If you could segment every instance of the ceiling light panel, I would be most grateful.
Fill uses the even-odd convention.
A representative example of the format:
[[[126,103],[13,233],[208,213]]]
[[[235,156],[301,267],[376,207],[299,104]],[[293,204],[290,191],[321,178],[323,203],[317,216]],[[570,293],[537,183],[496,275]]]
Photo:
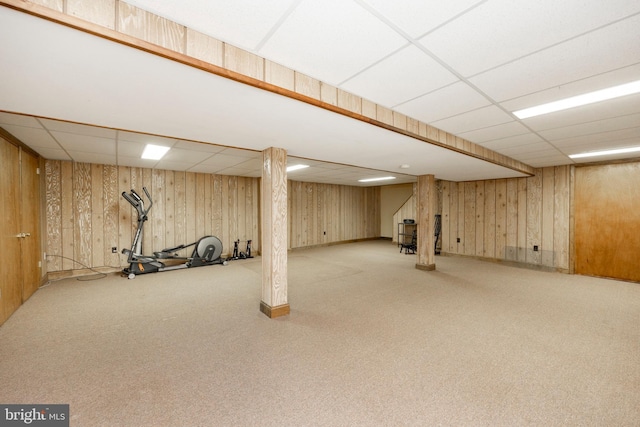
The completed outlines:
[[[336,85],[352,76],[372,63],[381,59],[408,43],[405,39],[353,1],[333,0],[318,1],[314,0],[303,0],[287,18],[260,50],[259,54],[286,66],[328,83]]]
[[[471,76],[561,42],[638,12],[637,2],[627,1],[619,7],[610,7],[607,2],[590,2],[586,8],[581,1],[573,0],[562,1],[552,0],[541,0],[533,2],[515,2],[507,0],[499,0],[486,2],[457,19],[428,35],[419,41],[426,47],[465,76]],[[486,25],[477,25],[480,21]]]
[[[384,106],[390,107],[413,98],[418,94],[427,93],[452,83],[459,79],[414,45],[411,45],[397,52],[347,81],[340,86],[342,88]]]
[[[396,107],[395,110],[426,123],[432,123],[439,120],[454,116],[489,105],[490,103],[487,99],[464,82],[457,82],[407,102]],[[456,100],[456,102],[451,102],[451,100]]]
[[[568,156],[573,159],[588,158],[618,155],[622,154],[635,153],[640,153],[640,146],[633,147],[629,147],[597,151],[581,153],[571,154]]]
[[[639,15],[554,46],[473,77],[468,80],[497,101],[504,101],[562,85],[599,74],[608,72],[613,69],[623,68],[637,63],[640,56],[640,15]],[[588,47],[590,54],[585,56],[584,52]],[[615,48],[612,48],[612,40],[615,40]],[[600,87],[610,86],[602,82]]]
[[[582,123],[586,123],[640,113],[640,94],[637,94],[615,99],[565,110],[546,115],[526,119],[526,125],[534,131],[543,131],[549,129],[554,129],[576,125]]]
[[[640,80],[583,94],[524,109],[512,112],[514,115],[521,119],[552,113],[581,106],[604,101],[633,94],[640,92]]]
[[[142,159],[155,160],[161,160],[170,149],[170,147],[151,144],[147,144],[145,147],[141,156]]]

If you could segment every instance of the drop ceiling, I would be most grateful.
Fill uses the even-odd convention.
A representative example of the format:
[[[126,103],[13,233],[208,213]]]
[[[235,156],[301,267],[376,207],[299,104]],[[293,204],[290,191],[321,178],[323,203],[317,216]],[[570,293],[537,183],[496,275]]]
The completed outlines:
[[[568,154],[640,145],[640,94],[523,120],[515,118],[512,111],[640,79],[640,4],[636,1],[585,2],[579,0],[522,2],[490,0],[428,1],[336,0],[220,1],[198,0],[133,0],[129,3],[481,145],[534,167],[572,164],[593,159],[570,160]],[[259,151],[271,145],[286,148],[291,157],[313,160],[309,181],[328,175],[337,183],[350,183],[358,174],[399,176],[395,182],[412,182],[417,175],[432,173],[438,178],[456,181],[524,176],[519,172],[438,147],[287,98],[254,88],[2,7],[0,11],[0,51],[3,73],[0,85],[1,126],[13,133],[41,134],[46,147],[35,146],[36,136],[24,141],[46,157],[133,165],[141,162],[133,153],[151,134],[163,137],[176,148],[172,155],[152,167],[254,176],[259,172]],[[602,158],[607,161],[625,157],[620,155]],[[335,179],[343,168],[345,180]],[[409,164],[411,168],[399,170],[400,164]]]

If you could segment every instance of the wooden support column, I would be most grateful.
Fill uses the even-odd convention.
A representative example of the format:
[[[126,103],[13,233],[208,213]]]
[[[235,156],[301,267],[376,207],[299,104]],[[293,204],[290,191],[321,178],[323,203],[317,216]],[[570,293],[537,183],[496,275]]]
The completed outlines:
[[[287,178],[286,167],[287,157],[286,150],[272,147],[263,151],[263,164],[261,184],[261,223],[262,291],[260,310],[269,317],[273,318],[289,314],[290,310],[287,293],[287,193]]]
[[[435,180],[434,175],[423,175],[418,177],[417,190],[417,258],[416,269],[431,271],[436,269],[435,260],[434,235],[435,233],[435,218],[437,199]]]

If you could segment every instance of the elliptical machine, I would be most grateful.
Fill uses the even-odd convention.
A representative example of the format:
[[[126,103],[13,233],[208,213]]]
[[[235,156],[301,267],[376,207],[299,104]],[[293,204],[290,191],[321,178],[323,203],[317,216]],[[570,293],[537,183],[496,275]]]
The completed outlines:
[[[132,189],[130,193],[123,192],[122,197],[130,203],[136,210],[138,215],[136,232],[132,244],[132,249],[123,249],[122,253],[128,256],[127,260],[129,267],[123,269],[123,273],[130,279],[134,279],[136,275],[150,273],[168,271],[177,269],[195,267],[218,264],[227,265],[227,261],[221,258],[223,247],[222,243],[216,236],[204,236],[197,241],[186,245],[181,245],[154,252],[153,256],[142,255],[143,223],[148,220],[148,214],[153,204],[152,199],[147,189],[143,186],[143,190],[147,197],[150,205],[145,209],[143,198]],[[175,252],[195,245],[191,257],[181,257]]]

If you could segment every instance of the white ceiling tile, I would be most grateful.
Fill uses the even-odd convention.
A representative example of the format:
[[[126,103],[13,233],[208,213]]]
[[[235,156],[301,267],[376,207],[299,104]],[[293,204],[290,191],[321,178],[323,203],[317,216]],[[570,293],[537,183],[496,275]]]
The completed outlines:
[[[626,115],[600,120],[547,130],[540,131],[539,134],[546,139],[553,141],[597,133],[622,129],[634,128],[640,124],[640,113],[634,114]]]
[[[117,144],[117,150],[118,156],[131,157],[140,158],[143,152],[146,145],[145,143],[140,143],[125,141],[120,140]]]
[[[570,138],[555,140],[550,141],[556,146],[562,149],[584,146],[588,144],[601,146],[605,144],[608,145],[621,145],[619,146],[633,145],[634,142],[640,145],[640,127],[637,127],[605,132],[602,132],[586,135],[577,136]]]
[[[526,154],[534,153],[547,152],[551,151],[556,153],[558,150],[545,141],[540,141],[532,143],[508,147],[504,147],[497,151],[503,154],[509,156],[517,156],[519,157]]]
[[[483,146],[492,150],[501,152],[501,150],[508,148],[526,145],[534,143],[538,143],[543,141],[542,138],[534,133],[529,132],[524,134],[512,136],[504,138],[487,141],[481,144]]]
[[[630,95],[624,97],[583,106],[522,120],[522,122],[535,131],[540,131],[564,127],[601,120],[640,113],[640,94]]]
[[[487,99],[463,82],[458,82],[414,99],[396,107],[396,110],[408,116],[427,123],[432,123],[439,120],[454,116],[489,105],[490,103]]]
[[[483,143],[495,140],[529,133],[530,131],[522,124],[516,121],[506,123],[497,125],[468,132],[459,133],[459,136],[472,142],[485,145]]]
[[[135,142],[137,143],[150,144],[173,147],[177,143],[176,139],[164,137],[156,135],[151,135],[143,133],[139,133],[126,131],[118,131],[117,136],[118,141]]]
[[[228,167],[235,166],[248,160],[244,157],[233,156],[222,154],[215,154],[215,155],[205,160],[200,163],[201,165],[205,165],[223,168]]]
[[[119,154],[117,158],[117,164],[120,166],[136,167],[145,168],[154,168],[157,163],[157,160],[141,159],[139,156],[135,157],[125,156]]]
[[[342,0],[303,0],[288,17],[258,52],[276,62],[316,78],[321,78],[325,82],[336,85],[373,63],[383,58],[406,44],[406,40],[367,11],[352,1]]]
[[[70,153],[78,151],[87,153],[106,154],[115,156],[116,152],[116,143],[114,139],[83,135],[52,131],[51,133],[64,149],[66,150],[75,158],[74,154]]]
[[[14,125],[18,126],[38,128],[42,128],[40,124],[34,117],[8,113],[4,112],[0,112],[0,126],[5,125]]]
[[[297,0],[271,0],[267,2],[260,0],[211,1],[203,0],[180,2],[169,0],[129,0],[128,3],[164,17],[169,17],[174,21],[182,24],[186,24],[193,29],[224,41],[232,41],[235,46],[254,50],[260,42],[288,9],[294,4]]]
[[[493,106],[488,106],[449,118],[430,123],[436,127],[455,134],[493,126],[506,123],[513,121],[513,118],[497,107]]]
[[[604,144],[601,142],[585,141],[582,143],[578,143],[571,145],[559,145],[559,149],[564,153],[568,154],[575,154],[613,149],[619,149],[623,148],[636,147],[640,146],[640,138],[636,137],[634,138],[622,139],[618,139],[614,141],[610,141]]]
[[[412,45],[402,49],[342,84],[341,88],[352,93],[356,93],[365,98],[384,106],[390,107],[416,97],[416,94],[426,93],[447,85],[458,80],[455,76],[418,48]]]
[[[628,83],[640,79],[640,63],[627,67],[625,67],[568,83],[554,86],[547,89],[536,92],[516,98],[501,102],[500,105],[509,111],[515,111],[526,108],[579,95],[598,90]]]
[[[69,156],[65,151],[61,149],[57,149],[41,147],[32,147],[39,155],[46,159],[53,160],[64,160],[68,161],[72,159]]]
[[[516,2],[509,0],[495,0],[486,2],[457,19],[422,38],[421,43],[463,75],[470,76],[529,54],[558,43],[640,11],[640,5],[636,2],[623,0],[617,1],[614,8],[609,2],[590,2],[587,8],[582,0],[538,0],[534,2]]]
[[[604,28],[566,42],[473,77],[469,81],[497,101],[504,101],[590,77],[616,69],[630,66],[640,62],[640,15]],[[585,55],[586,50],[589,54]]]
[[[171,162],[188,163],[198,163],[215,154],[213,153],[204,153],[200,151],[195,151],[183,148],[178,148],[172,147],[163,157],[161,161]]]
[[[261,159],[262,154],[259,152],[251,150],[231,148],[226,148],[218,153],[227,156],[241,157],[245,159],[243,160],[250,159]]]
[[[203,153],[217,153],[222,151],[227,147],[212,144],[208,143],[201,143],[189,141],[182,141],[178,140],[173,146],[173,148],[177,148],[200,152]]]
[[[363,0],[363,2],[369,5],[403,31],[415,39],[460,14],[477,4],[482,3],[482,0],[466,0],[448,1],[444,2],[440,0],[408,0],[400,1],[378,0]]]
[[[104,138],[115,138],[116,130],[87,125],[66,122],[55,120],[43,119],[39,119],[43,126],[50,131],[68,133]]]
[[[11,125],[2,125],[2,127],[20,141],[34,148],[44,148],[57,150],[62,149],[53,137],[44,129]]]

